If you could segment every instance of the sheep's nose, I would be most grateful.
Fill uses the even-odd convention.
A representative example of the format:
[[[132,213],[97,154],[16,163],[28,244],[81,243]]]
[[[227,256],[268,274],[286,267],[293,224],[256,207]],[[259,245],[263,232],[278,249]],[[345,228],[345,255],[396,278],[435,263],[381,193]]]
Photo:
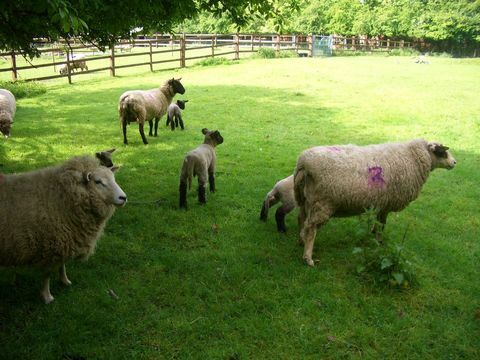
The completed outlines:
[[[126,203],[127,201],[127,197],[125,196],[119,196],[119,199]]]

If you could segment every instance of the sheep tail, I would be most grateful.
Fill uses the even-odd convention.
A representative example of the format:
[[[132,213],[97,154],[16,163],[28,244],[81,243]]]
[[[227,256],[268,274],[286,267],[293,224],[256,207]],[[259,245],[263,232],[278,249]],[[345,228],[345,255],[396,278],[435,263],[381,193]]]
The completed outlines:
[[[188,189],[191,189],[194,172],[195,161],[190,160],[187,156],[184,160],[184,161],[181,172],[181,182],[188,183]]]
[[[275,199],[276,195],[276,189],[272,189],[267,195],[263,203],[260,215],[260,220],[265,221],[267,220],[268,216],[269,208],[270,206],[270,202]]]
[[[127,122],[128,124],[132,122],[137,122],[142,115],[146,110],[139,104],[138,100],[131,96],[128,95],[121,100],[119,108],[120,118]]]
[[[305,203],[305,195],[306,175],[306,171],[303,166],[304,165],[299,164],[295,170],[294,177],[294,191],[295,199],[297,203],[300,207],[304,205]]]

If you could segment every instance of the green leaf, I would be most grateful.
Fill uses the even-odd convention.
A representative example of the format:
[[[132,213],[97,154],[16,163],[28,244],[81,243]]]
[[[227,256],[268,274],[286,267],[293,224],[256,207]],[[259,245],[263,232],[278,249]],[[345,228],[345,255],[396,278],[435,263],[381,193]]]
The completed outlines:
[[[404,275],[401,273],[393,273],[392,275],[395,280],[399,286],[400,285],[404,282]]]
[[[381,262],[381,270],[383,270],[393,265],[392,261],[388,258],[383,258]]]
[[[359,274],[361,273],[365,270],[365,266],[361,265],[358,265],[356,268],[357,273]]]
[[[360,247],[354,247],[352,251],[352,254],[357,254],[363,252],[363,249]]]

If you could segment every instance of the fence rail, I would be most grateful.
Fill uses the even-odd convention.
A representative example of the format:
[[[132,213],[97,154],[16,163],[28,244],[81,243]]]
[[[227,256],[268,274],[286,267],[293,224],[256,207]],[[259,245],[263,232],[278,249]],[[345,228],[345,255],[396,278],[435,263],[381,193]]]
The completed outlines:
[[[55,79],[65,77],[70,84],[75,76],[90,74],[108,70],[111,76],[116,76],[117,70],[141,66],[149,66],[150,71],[159,70],[158,65],[170,63],[178,63],[172,68],[182,68],[187,66],[187,61],[230,55],[234,59],[239,59],[241,54],[256,52],[260,49],[266,47],[271,48],[278,52],[283,51],[294,51],[300,56],[313,56],[317,53],[314,51],[316,35],[242,34],[231,34],[227,35],[213,34],[186,34],[179,36],[158,34],[148,37],[140,37],[129,42],[120,42],[113,45],[105,52],[101,52],[92,44],[78,44],[77,40],[68,44],[64,41],[53,43],[40,40],[35,43],[41,54],[40,60],[34,59],[35,64],[26,60],[20,52],[0,52],[0,76],[6,72],[10,72],[12,80],[38,81]],[[414,43],[401,40],[397,41],[388,39],[369,39],[365,37],[352,37],[330,36],[330,43],[333,51],[389,51],[393,49],[402,49],[414,47]],[[73,66],[75,62],[81,60],[88,66],[80,71]],[[62,74],[58,73],[60,67],[66,67],[66,71]],[[10,66],[2,67],[1,58]],[[27,65],[18,65],[22,61]]]

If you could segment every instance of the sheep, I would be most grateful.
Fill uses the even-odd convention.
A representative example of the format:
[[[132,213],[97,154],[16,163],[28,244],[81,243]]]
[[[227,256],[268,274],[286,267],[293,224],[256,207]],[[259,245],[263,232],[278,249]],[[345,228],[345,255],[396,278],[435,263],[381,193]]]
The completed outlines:
[[[118,106],[120,122],[123,130],[124,144],[128,144],[126,133],[127,124],[131,122],[138,122],[140,134],[145,145],[148,143],[144,133],[144,127],[145,121],[149,121],[149,136],[152,136],[153,119],[155,119],[155,136],[157,136],[158,123],[160,119],[167,111],[168,107],[176,93],[184,94],[185,90],[179,79],[172,78],[164,83],[161,87],[149,90],[136,90],[124,92],[120,97]]]
[[[0,131],[7,139],[10,134],[11,127],[13,123],[16,110],[16,101],[14,95],[8,90],[4,89],[0,89]]]
[[[285,220],[285,216],[295,209],[297,206],[294,195],[294,176],[291,175],[279,181],[275,184],[271,191],[268,192],[263,203],[260,215],[260,219],[263,221],[267,220],[269,208],[279,202],[283,203],[277,210],[275,214],[278,232],[286,232]]]
[[[205,136],[203,144],[187,153],[184,159],[181,171],[179,189],[180,195],[179,202],[180,208],[184,208],[187,209],[187,182],[189,190],[191,188],[193,176],[197,176],[199,185],[198,190],[198,199],[201,204],[206,204],[205,191],[208,173],[208,179],[210,192],[215,192],[215,172],[216,158],[215,147],[223,143],[224,140],[219,131],[209,131],[206,127],[201,131]]]
[[[98,152],[96,152],[95,157],[100,161],[100,165],[104,166],[108,168],[114,167],[113,166],[112,158],[112,154],[116,149],[114,148],[109,150]]]
[[[47,304],[54,300],[49,288],[50,274],[54,269],[59,269],[61,283],[67,285],[72,284],[66,275],[65,262],[71,259],[87,259],[93,252],[107,222],[114,212],[116,207],[124,206],[127,200],[127,196],[115,181],[113,173],[119,168],[114,167],[110,169],[100,165],[96,157],[86,156],[71,159],[60,165],[20,174],[4,175],[0,180],[0,266],[32,266],[40,269],[45,276],[41,292],[42,299]]]
[[[313,267],[312,252],[317,229],[328,221],[330,217],[343,217],[361,214],[367,209],[376,209],[379,226],[373,227],[377,240],[381,241],[381,232],[384,228],[389,212],[396,212],[405,208],[409,203],[417,198],[431,171],[437,168],[452,169],[457,162],[448,151],[449,148],[438,143],[417,139],[408,142],[379,144],[360,147],[352,145],[315,147],[302,152],[298,159],[294,175],[294,190],[295,198],[300,209],[299,214],[300,237],[299,242],[304,244],[304,260]]]
[[[180,122],[181,129],[184,130],[184,125],[183,120],[181,116],[181,110],[185,110],[185,103],[189,101],[187,100],[177,100],[176,103],[173,103],[169,105],[167,112],[167,118],[166,125],[167,127],[171,121],[171,130],[174,131],[176,126],[177,128]],[[175,124],[174,122],[173,120],[175,120]]]
[[[88,72],[88,66],[86,65],[86,61],[84,60],[85,56],[83,55],[77,55],[77,56],[70,60],[70,70],[71,72],[76,69],[81,69],[82,73],[84,70]],[[68,72],[68,64],[66,63],[61,66],[59,72],[62,75],[66,75]]]

